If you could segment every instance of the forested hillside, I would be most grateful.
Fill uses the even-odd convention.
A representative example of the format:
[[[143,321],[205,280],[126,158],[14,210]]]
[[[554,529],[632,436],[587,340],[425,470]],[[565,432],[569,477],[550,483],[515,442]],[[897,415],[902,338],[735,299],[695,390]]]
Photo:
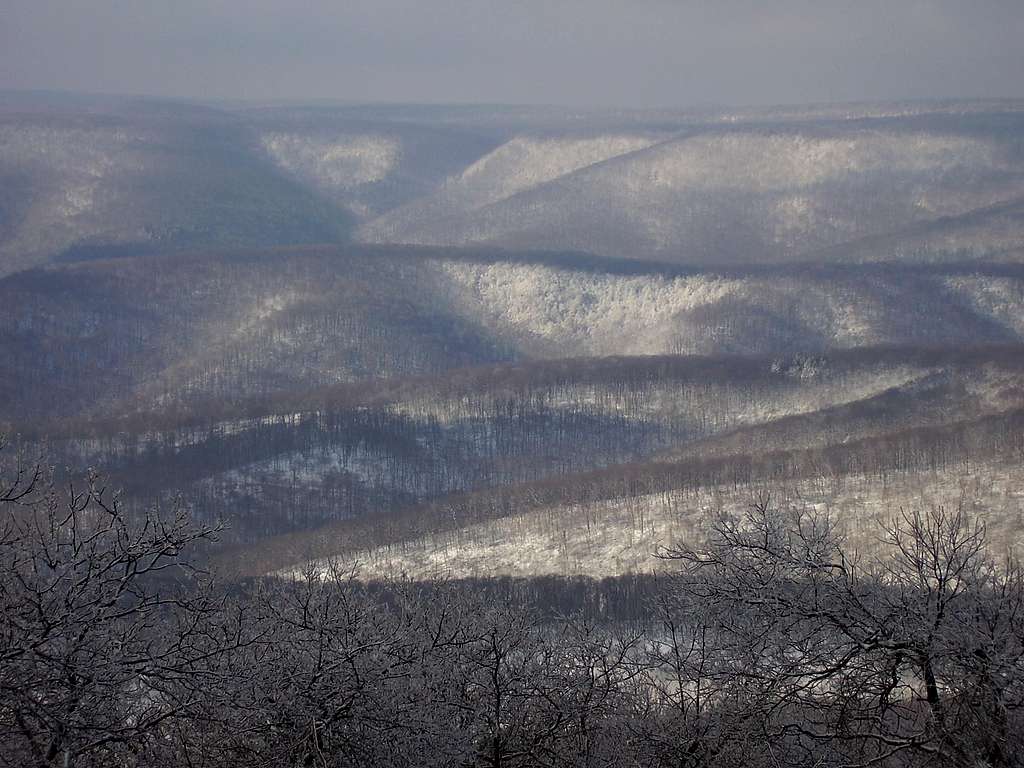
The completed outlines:
[[[1024,337],[1024,268],[1016,265],[958,264],[911,268],[897,264],[830,267],[793,266],[684,269],[581,255],[352,246],[192,252],[101,260],[30,270],[0,280],[0,336],[10,360],[0,375],[0,388],[10,394],[0,406],[0,419],[26,414],[57,416],[107,413],[123,408],[153,409],[212,399],[222,402],[368,379],[436,373],[477,364],[504,361],[632,355],[772,355],[889,345],[940,347],[1021,342]]]
[[[204,399],[155,412],[129,409],[103,417],[59,420],[17,428],[25,436],[45,437],[67,466],[101,466],[142,505],[185,492],[200,519],[229,521],[228,540],[239,544],[358,518],[357,529],[425,531],[434,525],[448,528],[549,505],[716,485],[726,480],[793,479],[863,473],[959,467],[966,461],[1017,455],[1012,427],[1024,405],[1024,346],[1006,345],[957,349],[886,347],[759,357],[664,356],[568,359],[457,369],[437,375],[368,380],[246,399]]]
[[[552,108],[191,103],[112,97],[0,94],[0,764],[48,766],[461,766],[465,768],[1003,766],[1020,765],[1024,577],[1014,551],[1024,540],[1024,103],[984,101],[735,110],[645,111]]]
[[[30,446],[45,445],[61,470],[102,466],[137,511],[183,494],[197,520],[225,522],[223,561],[242,558],[246,573],[293,568],[310,556],[365,560],[374,575],[617,574],[649,570],[653,551],[771,482],[790,504],[835,505],[854,525],[898,507],[915,489],[952,504],[953,486],[983,470],[1009,490],[1016,483],[1014,425],[1024,404],[1021,105],[1015,102],[927,103],[825,108],[674,112],[386,106],[250,106],[13,94],[0,107],[0,345],[0,426]],[[843,489],[863,485],[870,502],[852,502]],[[664,523],[679,504],[690,528]],[[872,485],[898,472],[901,492]],[[975,494],[979,507],[995,506],[988,486]]]
[[[903,512],[890,522],[865,528],[875,544],[867,559],[843,534],[830,510],[783,510],[762,493],[746,511],[723,515],[686,543],[663,549],[659,579],[632,575],[598,581],[555,578],[364,582],[340,564],[307,567],[280,578],[245,580],[224,589],[195,567],[196,550],[215,541],[218,529],[190,524],[180,507],[139,516],[127,512],[92,473],[65,492],[51,485],[45,465],[2,452],[0,565],[8,577],[1,592],[0,758],[10,763],[148,766],[310,764],[405,766],[445,765],[674,765],[755,766],[800,765],[809,754],[817,764],[965,765],[981,754],[989,765],[1014,765],[1020,749],[1020,566],[1001,562],[990,550],[999,540],[964,509]]]
[[[253,107],[116,98],[71,98],[6,94],[0,103],[0,275],[50,261],[190,248],[348,241],[454,246],[493,245],[516,250],[575,250],[615,257],[707,266],[815,261],[819,263],[988,261],[1021,262],[1024,168],[1019,139],[1024,113],[1017,101],[927,103],[788,110],[642,112],[524,108],[364,107]]]

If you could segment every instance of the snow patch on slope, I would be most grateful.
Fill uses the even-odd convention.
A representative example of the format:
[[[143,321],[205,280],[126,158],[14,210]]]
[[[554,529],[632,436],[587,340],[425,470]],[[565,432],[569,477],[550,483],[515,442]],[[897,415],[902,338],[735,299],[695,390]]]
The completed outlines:
[[[514,139],[473,165],[432,194],[369,223],[360,234],[370,241],[441,245],[496,243],[515,248],[573,249],[618,256],[657,255],[661,258],[708,261],[777,261],[860,237],[887,232],[915,221],[959,214],[1021,195],[1023,169],[997,141],[939,133],[852,130],[837,135],[741,129],[671,139],[644,137],[603,137],[599,139]]]
[[[414,579],[554,575],[602,577],[664,569],[667,565],[654,556],[659,551],[678,542],[697,543],[717,516],[746,509],[762,488],[729,485],[691,490],[675,490],[634,498],[620,498],[525,513],[338,558],[340,563],[357,566],[362,579],[405,577]],[[878,525],[904,509],[925,509],[938,505],[953,510],[959,505],[988,523],[992,542],[1019,541],[1024,530],[1024,488],[1019,463],[972,464],[970,470],[914,473],[882,484],[874,477],[850,477],[833,484],[819,478],[771,488],[774,503],[809,512],[828,513],[840,523],[852,546],[868,552],[878,545]],[[282,575],[301,577],[300,569],[290,569]],[[328,560],[315,565],[327,569]]]
[[[477,264],[462,262],[440,262],[439,267],[448,284],[451,304],[488,327],[515,340],[528,354],[595,355],[747,353],[779,351],[779,342],[757,336],[767,330],[759,325],[740,329],[741,337],[716,339],[715,328],[702,328],[691,319],[694,311],[728,300],[739,306],[793,315],[788,321],[799,322],[833,346],[846,347],[892,341],[878,324],[881,309],[876,298],[860,286],[837,292],[834,286],[798,280],[763,280],[702,275],[671,277],[655,275],[628,276],[516,263]],[[735,311],[723,310],[727,321]]]
[[[575,345],[578,354],[656,354],[668,351],[674,316],[679,312],[720,299],[739,281],[706,277],[666,278],[655,276],[623,276],[565,271],[545,266],[502,263],[494,264],[471,264],[446,261],[441,268],[454,286],[457,300],[471,313],[483,315],[487,326],[507,329],[518,336],[531,337],[543,345]]]
[[[53,127],[34,125],[0,125],[0,170],[11,169],[25,170],[43,180],[39,187],[30,191],[32,197],[24,217],[14,231],[11,239],[0,244],[0,255],[11,260],[11,267],[25,266],[35,252],[58,252],[81,238],[95,235],[109,228],[102,223],[102,206],[107,200],[107,184],[119,175],[141,169],[141,163],[132,148],[143,138],[142,134],[119,129],[112,130]],[[112,236],[132,236],[140,233],[125,230],[116,232]]]
[[[663,137],[652,135],[610,134],[597,136],[546,138],[523,136],[514,138],[478,160],[458,174],[450,176],[434,193],[369,222],[360,232],[361,238],[373,242],[391,242],[460,244],[494,238],[491,231],[463,231],[466,226],[475,226],[464,219],[468,215],[595,165],[650,147]],[[458,222],[448,221],[452,216],[459,218]],[[522,226],[524,219],[512,226]],[[421,227],[436,231],[432,234]]]
[[[470,166],[462,174],[446,183],[444,192],[456,198],[463,198],[470,209],[480,207],[511,196],[526,189],[537,186],[596,163],[651,146],[656,140],[650,137],[622,135],[611,135],[591,138],[538,139],[526,137],[515,138]]]
[[[398,140],[374,135],[347,135],[330,138],[320,138],[294,133],[268,133],[261,138],[262,146],[279,166],[292,173],[312,180],[321,187],[331,190],[343,190],[384,179],[397,165],[401,152]]]
[[[722,188],[761,191],[807,188],[838,176],[882,171],[913,174],[960,166],[993,169],[998,165],[993,147],[986,142],[954,136],[928,135],[911,136],[876,132],[864,132],[836,139],[787,134],[768,136],[740,133],[724,136],[701,136],[675,142],[656,153],[655,171],[650,178],[652,186]]]
[[[945,285],[954,291],[959,298],[979,314],[992,319],[1016,333],[1019,338],[1024,338],[1024,314],[1020,311],[1024,303],[1024,282],[1018,279],[983,276],[958,276],[945,279]]]

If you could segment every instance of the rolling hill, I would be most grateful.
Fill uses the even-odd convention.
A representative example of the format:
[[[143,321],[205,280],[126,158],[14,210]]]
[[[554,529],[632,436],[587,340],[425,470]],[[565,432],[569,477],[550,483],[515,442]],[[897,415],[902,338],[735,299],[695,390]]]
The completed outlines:
[[[890,464],[889,442],[909,441],[915,470],[921,461],[961,461],[963,429],[981,446],[976,457],[1013,454],[1013,438],[1004,451],[991,437],[1017,423],[1024,399],[1024,347],[1013,345],[961,350],[889,347],[757,358],[670,356],[568,359],[459,369],[436,375],[351,383],[236,402],[216,400],[155,414],[133,410],[99,419],[35,424],[35,434],[46,439],[63,466],[103,466],[141,507],[185,494],[199,518],[229,522],[228,542],[254,544],[269,536],[296,534],[348,521],[371,539],[392,530],[428,531],[507,515],[559,500],[614,498],[654,483],[652,491],[714,484],[729,476],[753,485],[761,475],[760,461],[805,479],[813,462],[839,461],[840,474],[863,470],[862,464],[902,472],[908,467]]]
[[[370,576],[613,575],[647,570],[653,549],[675,536],[697,535],[708,520],[769,489],[790,504],[835,509],[856,536],[863,521],[904,504],[971,503],[1016,540],[1024,376],[1024,109],[1019,102],[964,102],[677,112],[378,105],[246,105],[4,94],[0,101],[0,428],[49,451],[60,475],[85,466],[103,466],[137,512],[182,494],[199,520],[227,522],[217,560],[237,573],[289,573],[310,556],[362,563]]]
[[[575,111],[557,109],[353,106],[298,107],[181,103],[142,99],[48,97],[2,93],[0,107],[0,275],[60,259],[217,247],[356,241],[445,246],[487,245],[516,250],[582,251],[614,257],[710,266],[812,261],[824,263],[967,261],[1021,262],[1024,163],[1019,140],[1024,114],[1018,102],[955,102],[813,108],[681,112]]]
[[[373,378],[427,374],[491,362],[608,355],[812,353],[876,345],[953,346],[1023,342],[1024,268],[1013,265],[966,263],[915,268],[873,264],[843,267],[780,266],[682,270],[668,266],[577,255],[348,245],[329,247],[180,252],[165,255],[89,261],[25,271],[0,280],[0,338],[9,360],[0,378],[0,388],[8,394],[0,410],[0,420],[32,414],[66,417],[134,408],[148,410],[213,399],[233,400]]]

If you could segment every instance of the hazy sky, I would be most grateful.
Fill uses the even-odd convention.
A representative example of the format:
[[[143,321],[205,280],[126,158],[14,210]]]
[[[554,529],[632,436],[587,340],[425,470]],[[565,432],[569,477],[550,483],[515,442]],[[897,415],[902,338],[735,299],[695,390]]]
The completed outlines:
[[[755,104],[944,97],[1024,97],[1024,0],[333,0],[0,0],[0,88],[69,90],[214,98],[581,104],[640,106],[686,106],[696,104]]]

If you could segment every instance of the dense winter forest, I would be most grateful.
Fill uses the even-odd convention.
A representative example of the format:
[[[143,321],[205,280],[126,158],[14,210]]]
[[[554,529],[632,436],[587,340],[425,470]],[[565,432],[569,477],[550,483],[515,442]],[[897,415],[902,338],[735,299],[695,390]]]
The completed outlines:
[[[1015,101],[927,102],[788,109],[653,111],[371,106],[264,106],[0,93],[0,765],[76,767],[409,766],[731,768],[742,766],[1014,766],[1024,762],[1024,575],[1015,554],[1024,534],[1024,104]]]
[[[784,513],[763,496],[745,512],[719,520],[694,547],[665,548],[659,555],[668,567],[657,582],[637,575],[590,583],[553,578],[520,582],[364,582],[340,566],[305,570],[286,580],[243,580],[225,590],[189,562],[198,544],[217,538],[217,529],[192,525],[180,510],[133,520],[91,475],[65,493],[52,488],[45,465],[17,458],[3,487],[3,587],[0,747],[10,765],[432,765],[535,766],[873,764],[924,765],[1011,764],[1023,746],[1024,573],[1017,561],[993,558],[984,527],[961,509],[905,513],[879,529],[879,547],[871,557],[846,548],[829,514]]]

